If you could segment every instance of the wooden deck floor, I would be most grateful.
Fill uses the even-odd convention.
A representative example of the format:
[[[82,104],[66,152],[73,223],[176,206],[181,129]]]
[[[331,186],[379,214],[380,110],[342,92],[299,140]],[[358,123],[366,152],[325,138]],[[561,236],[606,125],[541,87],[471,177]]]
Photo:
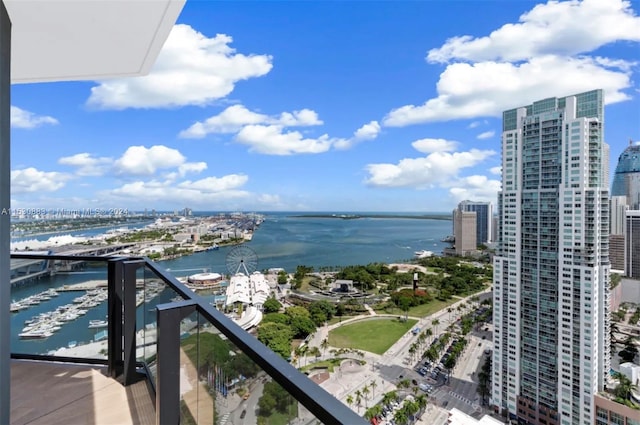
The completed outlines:
[[[115,424],[119,425],[132,424],[155,424],[155,408],[145,381],[125,387],[106,375],[106,367],[101,366],[21,360],[11,360],[11,425],[31,424],[54,425]]]

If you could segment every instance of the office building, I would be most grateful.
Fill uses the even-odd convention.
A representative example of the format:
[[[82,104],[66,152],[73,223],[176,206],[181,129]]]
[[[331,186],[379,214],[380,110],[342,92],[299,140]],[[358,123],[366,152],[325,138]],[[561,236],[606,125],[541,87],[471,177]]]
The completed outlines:
[[[626,196],[630,209],[636,210],[640,210],[640,142],[636,142],[630,141],[629,145],[619,157],[615,173],[611,191],[611,196]]]
[[[476,244],[486,244],[491,242],[493,219],[493,213],[492,204],[488,202],[475,202],[466,200],[459,203],[458,208],[460,210],[470,212],[476,212]]]
[[[476,230],[477,221],[476,212],[472,211],[465,211],[458,208],[453,211],[453,222],[455,242],[454,246],[455,254],[459,256],[465,256],[477,251]]]
[[[625,268],[625,229],[626,211],[629,209],[626,196],[612,196],[610,199],[610,227],[609,248],[611,269],[623,272]]]
[[[640,210],[628,210],[626,213],[626,224],[625,247],[625,275],[632,278],[640,279]]]
[[[609,198],[605,174],[606,148],[603,141],[603,90],[594,90],[566,97],[542,99],[530,105],[503,112],[502,155],[502,190],[499,194],[499,230],[494,268],[494,344],[491,404],[499,411],[520,423],[554,425],[592,425],[595,420],[594,394],[602,390],[610,369],[609,338]]]

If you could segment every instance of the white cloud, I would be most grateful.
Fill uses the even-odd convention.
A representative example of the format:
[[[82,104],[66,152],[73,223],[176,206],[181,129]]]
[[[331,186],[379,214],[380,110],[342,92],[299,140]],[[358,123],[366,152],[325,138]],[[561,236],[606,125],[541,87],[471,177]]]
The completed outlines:
[[[447,152],[453,151],[457,148],[458,143],[454,141],[450,141],[443,139],[424,138],[413,142],[412,145],[416,150],[422,153]]]
[[[357,130],[354,134],[354,138],[361,140],[371,140],[376,138],[379,134],[381,129],[379,123],[376,121],[372,121],[369,123],[364,125]]]
[[[227,207],[229,201],[248,200],[252,199],[252,194],[242,188],[248,180],[247,175],[237,174],[233,174],[221,177],[209,177],[195,181],[186,181],[176,184],[170,181],[153,180],[149,181],[137,181],[125,184],[118,188],[104,193],[107,198],[121,199],[125,202],[135,200],[137,206],[147,201],[151,206],[165,203],[173,204],[177,202],[192,205],[205,205],[210,206],[214,203],[218,205],[223,209]]]
[[[441,47],[430,50],[427,56],[428,63],[447,63],[446,67],[437,84],[437,97],[427,100],[423,105],[406,105],[392,110],[382,122],[387,126],[403,126],[420,123],[487,116],[499,116],[503,110],[529,104],[536,99],[574,94],[598,88],[604,89],[606,104],[624,101],[630,97],[623,91],[632,87],[631,69],[635,62],[586,54],[610,43],[622,41],[640,41],[640,17],[635,16],[630,2],[619,0],[552,1],[538,5],[521,16],[518,23],[508,23],[484,37],[461,36],[449,39]],[[477,120],[468,127],[473,128],[480,124]]]
[[[187,172],[200,172],[207,168],[207,164],[203,162],[193,163],[186,162],[186,158],[177,150],[161,145],[156,145],[149,148],[142,146],[130,146],[121,157],[114,162],[114,167],[116,174],[145,175],[151,175],[159,170],[177,168],[180,176],[184,176]]]
[[[322,153],[328,151],[337,139],[332,139],[326,134],[316,138],[306,138],[298,131],[283,132],[283,127],[278,125],[249,125],[242,128],[235,138],[238,142],[249,146],[251,152],[273,155],[312,154]]]
[[[373,140],[378,136],[381,130],[379,123],[375,120],[363,125],[363,126],[356,130],[351,138],[347,139],[336,139],[333,146],[337,149],[342,150],[350,149],[352,147],[356,144],[362,141]]]
[[[462,169],[474,166],[496,153],[494,151],[471,149],[470,151],[453,153],[445,152],[434,152],[423,158],[408,158],[400,160],[397,164],[369,164],[366,168],[370,176],[364,181],[369,185],[379,187],[410,187],[422,189],[434,186],[441,186],[457,176]]]
[[[632,85],[629,73],[601,67],[594,59],[588,57],[572,58],[548,55],[531,59],[530,61],[518,64],[491,62],[484,62],[472,64],[460,63],[449,65],[441,75],[437,85],[438,97],[429,100],[421,106],[407,105],[393,110],[384,118],[383,125],[398,127],[420,123],[487,116],[500,116],[502,111],[515,107],[529,104],[534,100],[549,97],[568,95],[590,90],[596,87],[604,89],[606,103],[614,103],[630,98],[622,90]]]
[[[592,51],[604,45],[620,40],[640,41],[640,18],[635,15],[629,1],[617,0],[592,0],[574,1],[554,1],[536,5],[532,10],[523,14],[517,24],[506,24],[488,36],[476,38],[468,35],[449,39],[442,47],[430,50],[427,56],[428,62],[445,63],[453,60],[482,61],[518,61],[549,54],[570,56]]]
[[[482,202],[493,202],[495,205],[497,198],[497,194],[501,189],[501,182],[498,180],[492,180],[482,175],[474,175],[461,178],[454,182],[453,186],[448,190],[456,202],[459,202],[465,200],[472,200]]]
[[[46,172],[38,170],[32,167],[11,171],[11,193],[16,194],[34,192],[50,192],[55,191],[64,187],[65,183],[73,177],[70,175],[58,172]]]
[[[179,184],[178,187],[182,189],[195,190],[199,191],[203,193],[219,192],[235,190],[245,185],[248,180],[248,176],[241,174],[230,174],[220,178],[214,177],[209,177],[196,181],[186,181]]]
[[[502,171],[501,166],[497,166],[490,168],[489,172],[495,175],[501,175]]]
[[[285,127],[302,126],[313,126],[323,124],[315,111],[307,109],[303,109],[299,111],[287,112],[281,113],[279,117],[270,116],[251,111],[242,105],[232,105],[217,115],[213,116],[202,122],[197,122],[187,129],[180,132],[178,137],[185,138],[203,138],[207,135],[213,133],[234,133],[239,132],[245,125],[260,124],[280,125]]]
[[[495,135],[495,131],[488,131],[481,133],[475,137],[482,140],[484,139],[488,139],[494,136]]]
[[[113,162],[113,158],[103,157],[94,157],[88,153],[79,153],[74,155],[60,158],[58,161],[59,164],[72,166],[77,168],[76,174],[80,176],[102,176]]]
[[[484,121],[474,121],[470,123],[467,128],[472,129],[477,127],[484,123],[482,122]],[[484,122],[486,125],[486,120]]]
[[[206,163],[204,162],[199,162],[195,163],[184,163],[178,166],[178,168],[180,176],[184,176],[188,173],[199,173],[207,169],[208,167]]]
[[[122,157],[115,161],[115,166],[118,173],[138,175],[150,175],[156,172],[157,169],[162,169],[178,167],[186,161],[185,157],[177,150],[160,145],[156,145],[149,148],[142,146],[131,146],[125,152]]]
[[[244,105],[231,105],[219,114],[211,117],[202,122],[197,122],[179,133],[180,138],[203,138],[212,133],[236,133],[235,140],[250,147],[251,152],[273,155],[314,154],[326,152],[333,147],[337,149],[347,149],[352,147],[358,142],[375,139],[380,132],[380,124],[376,121],[372,121],[357,129],[351,138],[332,138],[325,134],[319,137],[306,137],[298,131],[285,131],[291,127],[317,126],[324,124],[316,112],[309,109],[304,109],[291,112],[283,112],[279,115],[267,115],[248,110]]]
[[[42,125],[54,125],[59,124],[58,120],[50,116],[38,115],[34,113],[15,106],[10,106],[10,124],[12,128],[30,129],[38,127]]]
[[[178,107],[188,105],[206,105],[231,93],[238,81],[265,75],[272,69],[272,57],[267,55],[246,55],[238,53],[229,46],[232,42],[232,37],[220,33],[211,39],[187,25],[182,24],[174,26],[149,75],[143,77],[106,80],[91,89],[88,105],[104,109],[153,108]]]
[[[283,112],[280,117],[275,123],[280,124],[286,127],[301,126],[312,126],[319,125],[323,124],[323,121],[319,120],[317,113],[314,110],[304,109],[299,111],[294,111],[293,113]]]

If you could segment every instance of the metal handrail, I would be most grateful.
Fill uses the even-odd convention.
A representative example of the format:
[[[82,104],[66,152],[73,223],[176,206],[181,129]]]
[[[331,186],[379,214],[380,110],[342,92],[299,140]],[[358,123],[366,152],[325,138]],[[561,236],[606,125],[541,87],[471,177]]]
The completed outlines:
[[[220,331],[233,344],[259,366],[279,384],[308,409],[317,419],[326,424],[367,424],[365,420],[274,352],[268,348],[226,316],[211,305],[202,297],[198,295],[157,264],[145,257],[66,255],[46,254],[12,253],[11,259],[59,260],[68,261],[105,262],[140,262],[186,301],[190,301],[195,305],[196,311]],[[163,304],[164,308],[171,308],[174,304],[179,307],[184,302]],[[38,355],[31,355],[32,358],[38,358]],[[179,344],[179,337],[175,342]],[[109,322],[113,321],[110,315]]]

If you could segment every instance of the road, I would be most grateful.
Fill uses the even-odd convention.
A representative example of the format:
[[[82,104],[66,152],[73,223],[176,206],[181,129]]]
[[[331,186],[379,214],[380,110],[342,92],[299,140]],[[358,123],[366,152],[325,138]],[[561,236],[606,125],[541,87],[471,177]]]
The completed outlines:
[[[413,368],[417,360],[412,365],[408,362],[410,345],[418,338],[409,331],[381,355],[366,353],[364,359],[371,366],[361,373],[346,378],[337,373],[331,378],[332,384],[322,385],[327,389],[331,388],[335,396],[346,403],[346,398],[365,386],[373,379],[377,380],[376,398],[372,397],[368,402],[369,407],[379,401],[384,393],[393,389],[400,379],[409,379],[424,382],[425,378],[419,375]],[[470,341],[458,362],[448,385],[444,386],[444,382],[440,382],[441,387],[431,394],[433,400],[440,406],[446,401],[446,409],[432,405],[425,413],[419,423],[430,424],[446,424],[448,416],[448,409],[455,407],[466,413],[473,414],[478,410],[475,405],[478,397],[476,392],[477,382],[474,377],[480,369],[485,349],[492,349],[492,337],[490,332],[477,332],[470,336]],[[469,297],[460,300],[450,306],[454,310],[450,314],[446,309],[424,318],[412,318],[419,321],[416,326],[423,330],[431,327],[436,335],[444,333],[449,325],[458,319],[457,306],[470,301]],[[319,328],[307,344],[320,347],[322,341],[327,337],[330,330],[355,320],[360,320],[364,317],[372,317],[377,314],[368,308],[370,315],[347,320],[340,323]],[[490,297],[490,289],[478,294],[482,298]],[[437,326],[431,323],[436,319],[440,322]],[[352,410],[357,411],[357,407],[352,405]],[[321,357],[330,358],[330,354]],[[432,380],[427,382],[434,384]]]

